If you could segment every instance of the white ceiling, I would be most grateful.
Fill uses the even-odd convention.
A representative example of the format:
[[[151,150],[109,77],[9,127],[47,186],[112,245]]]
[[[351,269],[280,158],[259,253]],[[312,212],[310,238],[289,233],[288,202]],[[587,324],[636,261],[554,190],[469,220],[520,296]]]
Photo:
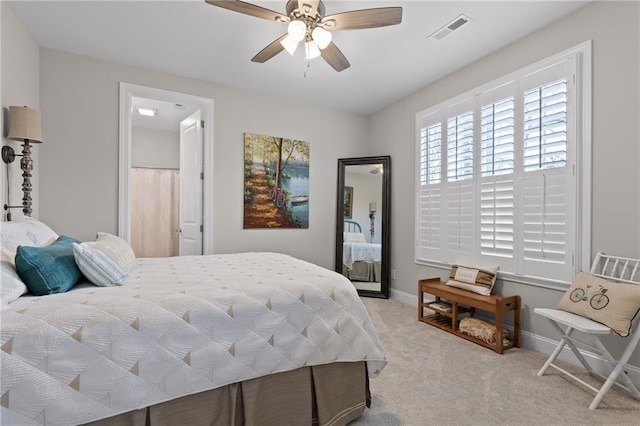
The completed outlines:
[[[308,70],[300,48],[293,57],[284,51],[264,64],[253,63],[249,60],[265,46],[286,32],[286,25],[245,15],[209,5],[202,0],[84,1],[19,1],[8,1],[11,8],[40,46],[84,55],[263,93],[362,114],[370,114],[466,65],[471,63],[584,6],[588,1],[347,1],[325,0],[327,15],[349,10],[374,7],[403,6],[403,20],[400,25],[373,29],[333,32],[333,40],[351,63],[351,67],[339,74],[320,58],[310,61]],[[432,40],[428,36],[461,14],[473,20],[440,41]],[[273,1],[252,1],[252,3],[283,13],[286,0]]]
[[[178,133],[180,129],[180,122],[195,112],[198,108],[198,106],[186,104],[177,104],[159,100],[155,100],[137,97],[132,97],[132,127],[148,128]],[[157,115],[152,117],[140,115],[137,111],[137,107],[145,107],[157,110]]]

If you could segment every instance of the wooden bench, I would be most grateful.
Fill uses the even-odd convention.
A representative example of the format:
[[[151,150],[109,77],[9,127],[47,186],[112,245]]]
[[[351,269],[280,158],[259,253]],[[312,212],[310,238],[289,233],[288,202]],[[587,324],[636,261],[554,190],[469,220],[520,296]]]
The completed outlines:
[[[434,326],[478,344],[494,350],[501,355],[504,349],[521,346],[521,300],[519,295],[503,296],[494,294],[487,296],[481,295],[470,291],[448,286],[438,278],[420,279],[418,285],[419,289],[418,320]],[[492,313],[495,318],[496,336],[495,343],[489,343],[460,331],[458,327],[460,315],[468,314],[473,318],[477,309]],[[504,315],[508,312],[513,312],[513,338],[505,345],[502,338],[504,327]],[[442,303],[444,298],[451,306],[451,311],[442,310],[434,304]],[[424,293],[435,295],[435,301],[424,301]],[[435,312],[425,316],[425,309]]]

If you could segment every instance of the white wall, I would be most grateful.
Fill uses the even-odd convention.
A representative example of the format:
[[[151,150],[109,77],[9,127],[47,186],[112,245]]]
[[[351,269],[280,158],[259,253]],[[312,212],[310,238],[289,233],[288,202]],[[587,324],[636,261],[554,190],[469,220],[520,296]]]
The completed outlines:
[[[131,134],[131,167],[161,168],[176,169],[180,169],[180,134],[177,129],[175,132],[162,130],[136,127],[132,127]]]
[[[58,232],[83,240],[93,240],[97,231],[117,233],[118,193],[118,90],[120,81],[206,97],[214,99],[214,190],[216,206],[214,212],[214,252],[263,251],[277,251],[292,254],[333,270],[335,243],[335,207],[338,158],[361,156],[367,153],[368,121],[366,117],[289,101],[217,85],[42,48],[40,59],[40,97],[43,114],[43,129],[49,142],[42,147],[40,169],[41,177],[40,200],[41,218]],[[242,230],[243,198],[243,132],[250,132],[303,140],[310,143],[310,224],[307,230]]]
[[[8,140],[4,137],[8,134],[8,112],[9,106],[26,106],[39,109],[39,48],[30,35],[5,2],[0,2],[1,16],[1,84],[2,124],[2,145],[10,145],[18,155],[23,151],[19,141]],[[16,157],[15,161],[8,165],[0,161],[0,194],[0,207],[8,202],[12,205],[22,205],[22,172],[20,168],[20,157]],[[43,131],[44,144],[32,144],[32,157],[34,164],[31,181],[32,185],[31,197],[33,201],[31,216],[37,218],[39,213],[39,176],[38,167],[40,159],[40,148],[49,142],[47,133]],[[10,200],[6,201],[6,171],[5,167],[9,167],[9,179],[11,186]],[[11,209],[14,218],[22,213],[22,209]],[[3,220],[5,219],[4,210],[0,210]]]
[[[593,39],[593,198],[592,249],[630,257],[640,257],[640,131],[639,127],[640,61],[639,2],[596,2],[518,42],[511,45],[407,97],[371,117],[371,132],[375,148],[380,151],[386,150],[393,157],[392,222],[391,265],[398,272],[391,288],[415,295],[418,279],[433,276],[445,277],[446,271],[414,264],[414,186],[415,114],[419,111],[587,40]],[[523,327],[525,331],[557,339],[558,335],[545,320],[533,316],[533,307],[554,307],[563,293],[558,291],[498,281],[496,290],[504,294],[520,294],[523,302]],[[636,353],[631,363],[640,366],[640,353]]]

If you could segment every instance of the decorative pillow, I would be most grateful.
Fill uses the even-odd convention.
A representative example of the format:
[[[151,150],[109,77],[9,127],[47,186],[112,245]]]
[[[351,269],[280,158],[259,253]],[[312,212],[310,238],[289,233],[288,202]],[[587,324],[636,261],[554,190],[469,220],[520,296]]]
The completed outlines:
[[[69,237],[62,235],[50,246],[40,247],[18,246],[16,254],[16,269],[19,276],[26,285],[30,293],[37,295],[45,295],[65,292],[72,288],[83,276],[75,262],[71,244],[79,241]]]
[[[128,274],[123,271],[120,267],[103,252],[95,247],[97,243],[93,242],[76,244],[72,244],[73,254],[77,265],[86,278],[92,283],[98,286],[106,286],[121,285]]]
[[[343,242],[351,242],[362,243],[366,243],[366,239],[362,233],[348,232],[344,232],[343,238]]]
[[[43,223],[35,219],[28,216],[18,216],[14,221],[1,223],[0,230],[1,260],[8,262],[15,267],[15,257],[18,246],[28,246],[39,247],[51,245],[59,237],[53,230]]]
[[[129,273],[135,264],[136,258],[134,252],[128,243],[122,239],[112,234],[102,232],[98,232],[93,248],[102,252],[113,262],[120,267],[125,274]]]
[[[471,291],[483,295],[490,295],[496,280],[498,267],[497,266],[485,267],[468,266],[464,265],[454,264],[451,270],[449,280],[445,283],[447,285]]]
[[[27,291],[26,285],[21,281],[12,265],[8,262],[2,261],[0,265],[1,270],[0,291],[0,303],[2,307],[4,307],[16,300],[22,295],[26,293]]]
[[[617,283],[580,271],[576,276],[571,286],[566,292],[558,304],[557,309],[580,315],[609,327],[617,334],[623,337],[628,336],[632,322],[640,309],[640,285]]]

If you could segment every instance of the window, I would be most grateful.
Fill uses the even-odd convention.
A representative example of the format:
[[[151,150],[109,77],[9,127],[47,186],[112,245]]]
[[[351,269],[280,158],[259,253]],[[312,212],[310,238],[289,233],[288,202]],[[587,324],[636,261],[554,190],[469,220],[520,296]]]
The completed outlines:
[[[434,125],[420,129],[420,137],[424,144],[424,148],[420,152],[420,182],[422,185],[440,182],[441,164],[441,144],[442,142],[441,129],[439,125]]]
[[[447,173],[448,181],[453,181],[464,180],[473,178],[473,112],[467,112],[462,114],[448,119],[447,140]]]
[[[590,227],[589,213],[578,214],[589,198],[578,191],[589,191],[589,164],[582,158],[589,158],[588,128],[590,96],[586,73],[590,44],[585,44],[416,114],[417,163],[416,190],[416,262],[444,266],[460,261],[499,265],[502,277],[528,282],[551,283],[569,283],[581,263],[589,264],[589,237],[582,232]]]

